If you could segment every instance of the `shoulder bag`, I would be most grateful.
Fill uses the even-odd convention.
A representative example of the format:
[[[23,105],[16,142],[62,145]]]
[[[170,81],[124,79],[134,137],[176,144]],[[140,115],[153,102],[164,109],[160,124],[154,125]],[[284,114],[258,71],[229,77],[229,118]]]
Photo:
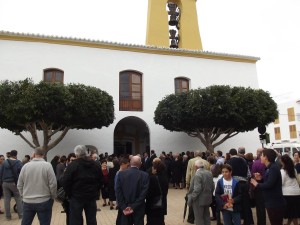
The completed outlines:
[[[55,200],[58,202],[62,203],[67,200],[67,197],[65,192],[63,188],[64,187],[60,187],[57,191],[57,196]]]

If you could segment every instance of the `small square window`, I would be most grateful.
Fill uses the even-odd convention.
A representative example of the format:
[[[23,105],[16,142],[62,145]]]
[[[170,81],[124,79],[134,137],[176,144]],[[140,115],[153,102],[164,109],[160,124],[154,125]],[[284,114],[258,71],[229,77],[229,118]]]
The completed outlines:
[[[51,69],[45,69],[44,72],[44,82],[51,83],[62,83],[63,85],[64,74],[65,73],[61,70],[53,68],[49,68]]]

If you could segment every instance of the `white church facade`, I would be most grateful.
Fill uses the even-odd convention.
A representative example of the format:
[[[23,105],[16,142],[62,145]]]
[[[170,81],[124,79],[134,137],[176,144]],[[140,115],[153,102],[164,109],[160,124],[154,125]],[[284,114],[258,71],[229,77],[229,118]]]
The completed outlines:
[[[107,92],[113,97],[115,106],[115,119],[113,124],[106,128],[90,130],[71,130],[61,142],[47,154],[50,159],[57,154],[69,154],[77,144],[95,145],[100,152],[117,153],[127,152],[133,154],[141,153],[150,149],[155,149],[158,153],[162,151],[172,152],[192,151],[199,149],[205,150],[199,139],[190,137],[183,133],[166,131],[162,126],[153,123],[154,112],[159,101],[169,94],[178,93],[192,89],[214,85],[226,85],[258,88],[258,82],[256,68],[257,57],[218,53],[203,51],[197,47],[181,46],[178,41],[178,48],[170,48],[162,44],[151,42],[151,38],[147,38],[146,45],[123,44],[81,39],[23,34],[0,31],[0,80],[23,80],[31,77],[36,84],[42,80],[47,82],[80,83],[97,87]],[[230,139],[217,148],[226,152],[233,147],[245,146],[247,150],[254,152],[260,145],[257,131],[240,134]],[[31,149],[21,138],[6,130],[0,128],[0,152],[3,153],[12,149],[20,150],[21,155],[30,154]],[[147,37],[152,37],[151,24],[151,12],[148,12],[148,22]],[[166,44],[170,42],[168,32]],[[180,39],[184,40],[184,32]],[[182,24],[180,29],[184,30]],[[187,42],[192,43],[193,39]]]

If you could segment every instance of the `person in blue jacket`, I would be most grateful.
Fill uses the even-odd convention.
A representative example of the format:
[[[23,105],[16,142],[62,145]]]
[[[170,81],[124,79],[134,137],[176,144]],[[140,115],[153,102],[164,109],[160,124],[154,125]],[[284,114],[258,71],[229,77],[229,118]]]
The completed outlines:
[[[282,188],[282,179],[279,165],[275,161],[277,157],[276,152],[272,149],[263,149],[261,157],[261,162],[266,165],[267,169],[263,178],[261,174],[257,173],[254,174],[255,178],[254,180],[252,177],[251,182],[255,188],[258,188],[262,190],[264,195],[265,205],[271,225],[282,225],[283,221],[285,202],[283,195]],[[259,184],[258,181],[263,181]]]
[[[240,225],[241,223],[241,218],[240,213],[241,209],[242,193],[239,187],[239,182],[235,179],[232,176],[232,168],[229,164],[226,164],[222,165],[222,173],[223,177],[218,180],[216,189],[215,194],[217,204],[219,208],[222,212],[224,223],[226,225]]]

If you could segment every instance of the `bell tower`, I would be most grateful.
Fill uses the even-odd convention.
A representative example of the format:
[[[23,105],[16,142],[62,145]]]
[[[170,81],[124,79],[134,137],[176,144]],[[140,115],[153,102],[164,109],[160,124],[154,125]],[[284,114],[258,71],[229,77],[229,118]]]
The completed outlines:
[[[182,48],[186,49],[197,50],[202,50],[202,44],[199,30],[196,5],[196,0],[148,0],[148,13],[147,22],[146,45],[152,45],[160,47]]]

